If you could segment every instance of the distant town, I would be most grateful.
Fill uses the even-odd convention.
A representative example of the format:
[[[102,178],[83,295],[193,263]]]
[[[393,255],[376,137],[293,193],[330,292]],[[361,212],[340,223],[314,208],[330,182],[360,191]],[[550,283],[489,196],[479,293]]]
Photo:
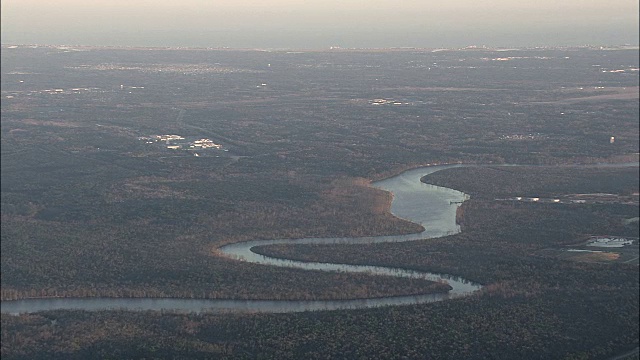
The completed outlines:
[[[146,144],[155,144],[163,142],[167,149],[176,150],[188,150],[193,151],[197,150],[214,149],[226,151],[228,150],[223,149],[221,144],[217,144],[207,138],[199,138],[195,140],[190,140],[183,136],[172,134],[168,134],[166,135],[154,135],[147,137],[139,137],[138,140],[145,141]],[[194,156],[200,156],[200,154],[194,151]]]
[[[639,200],[639,194],[635,193],[628,195],[623,195],[600,193],[595,193],[591,194],[571,194],[565,195],[560,198],[523,197],[522,196],[500,199],[495,199],[498,201],[515,201],[532,202],[547,203],[570,204],[606,204],[615,203],[637,205]]]

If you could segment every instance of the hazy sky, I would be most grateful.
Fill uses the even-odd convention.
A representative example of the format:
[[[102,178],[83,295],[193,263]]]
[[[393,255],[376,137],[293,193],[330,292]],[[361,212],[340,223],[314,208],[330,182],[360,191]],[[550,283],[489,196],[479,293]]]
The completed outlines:
[[[1,18],[2,44],[52,44],[160,46],[243,47],[278,48],[325,48],[331,46],[354,47],[456,47],[470,45],[504,46],[638,44],[638,0],[540,0],[530,1],[508,0],[318,0],[312,1],[292,0],[1,0]]]

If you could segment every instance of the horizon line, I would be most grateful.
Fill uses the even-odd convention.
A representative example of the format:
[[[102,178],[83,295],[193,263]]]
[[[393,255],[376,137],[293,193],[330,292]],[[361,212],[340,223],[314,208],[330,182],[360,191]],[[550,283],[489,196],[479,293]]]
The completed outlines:
[[[239,47],[221,46],[217,47],[209,46],[160,46],[138,45],[97,45],[75,44],[57,44],[47,43],[43,44],[31,43],[7,43],[1,42],[0,47],[5,48],[15,48],[26,47],[35,48],[39,47],[52,48],[112,49],[135,50],[216,50],[239,51],[430,51],[434,52],[441,51],[484,50],[490,51],[495,50],[505,51],[506,50],[577,49],[618,50],[636,50],[640,49],[640,44],[594,44],[572,45],[537,45],[503,46],[469,45],[461,47],[427,47],[405,46],[375,47],[349,47],[335,46],[304,48],[302,47]]]

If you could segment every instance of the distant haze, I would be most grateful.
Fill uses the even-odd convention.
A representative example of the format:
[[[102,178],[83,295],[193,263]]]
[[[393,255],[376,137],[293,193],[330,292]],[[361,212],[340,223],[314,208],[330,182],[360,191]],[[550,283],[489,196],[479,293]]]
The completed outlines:
[[[461,0],[443,1],[421,0],[326,0],[322,1],[292,0],[35,0],[2,0],[2,44],[49,44],[137,46],[164,46],[289,48],[364,47],[454,47],[477,45],[508,47],[512,46],[601,45],[638,44],[638,0],[547,0],[529,1],[497,0]]]

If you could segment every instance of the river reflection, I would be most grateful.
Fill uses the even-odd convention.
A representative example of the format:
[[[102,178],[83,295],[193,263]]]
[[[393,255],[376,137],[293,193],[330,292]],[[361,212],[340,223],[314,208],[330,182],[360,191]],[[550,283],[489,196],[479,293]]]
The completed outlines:
[[[256,240],[226,245],[219,249],[223,254],[241,261],[276,266],[297,268],[311,270],[349,272],[415,278],[446,282],[453,288],[448,293],[333,301],[297,301],[174,299],[140,298],[62,298],[30,299],[11,301],[2,301],[0,310],[4,313],[20,313],[64,309],[96,310],[107,309],[141,310],[162,310],[196,312],[248,311],[255,312],[296,312],[307,311],[367,308],[381,306],[414,304],[434,302],[469,295],[482,287],[463,279],[443,274],[429,273],[396,268],[296,261],[269,257],[254,253],[251,249],[257,246],[280,244],[362,244],[411,241],[446,236],[460,232],[460,228],[456,223],[456,208],[469,196],[456,190],[425,184],[420,181],[423,176],[445,169],[465,165],[440,165],[409,170],[393,177],[372,184],[376,187],[393,193],[391,211],[394,215],[419,224],[426,229],[418,234],[351,238],[312,238],[298,239]]]

